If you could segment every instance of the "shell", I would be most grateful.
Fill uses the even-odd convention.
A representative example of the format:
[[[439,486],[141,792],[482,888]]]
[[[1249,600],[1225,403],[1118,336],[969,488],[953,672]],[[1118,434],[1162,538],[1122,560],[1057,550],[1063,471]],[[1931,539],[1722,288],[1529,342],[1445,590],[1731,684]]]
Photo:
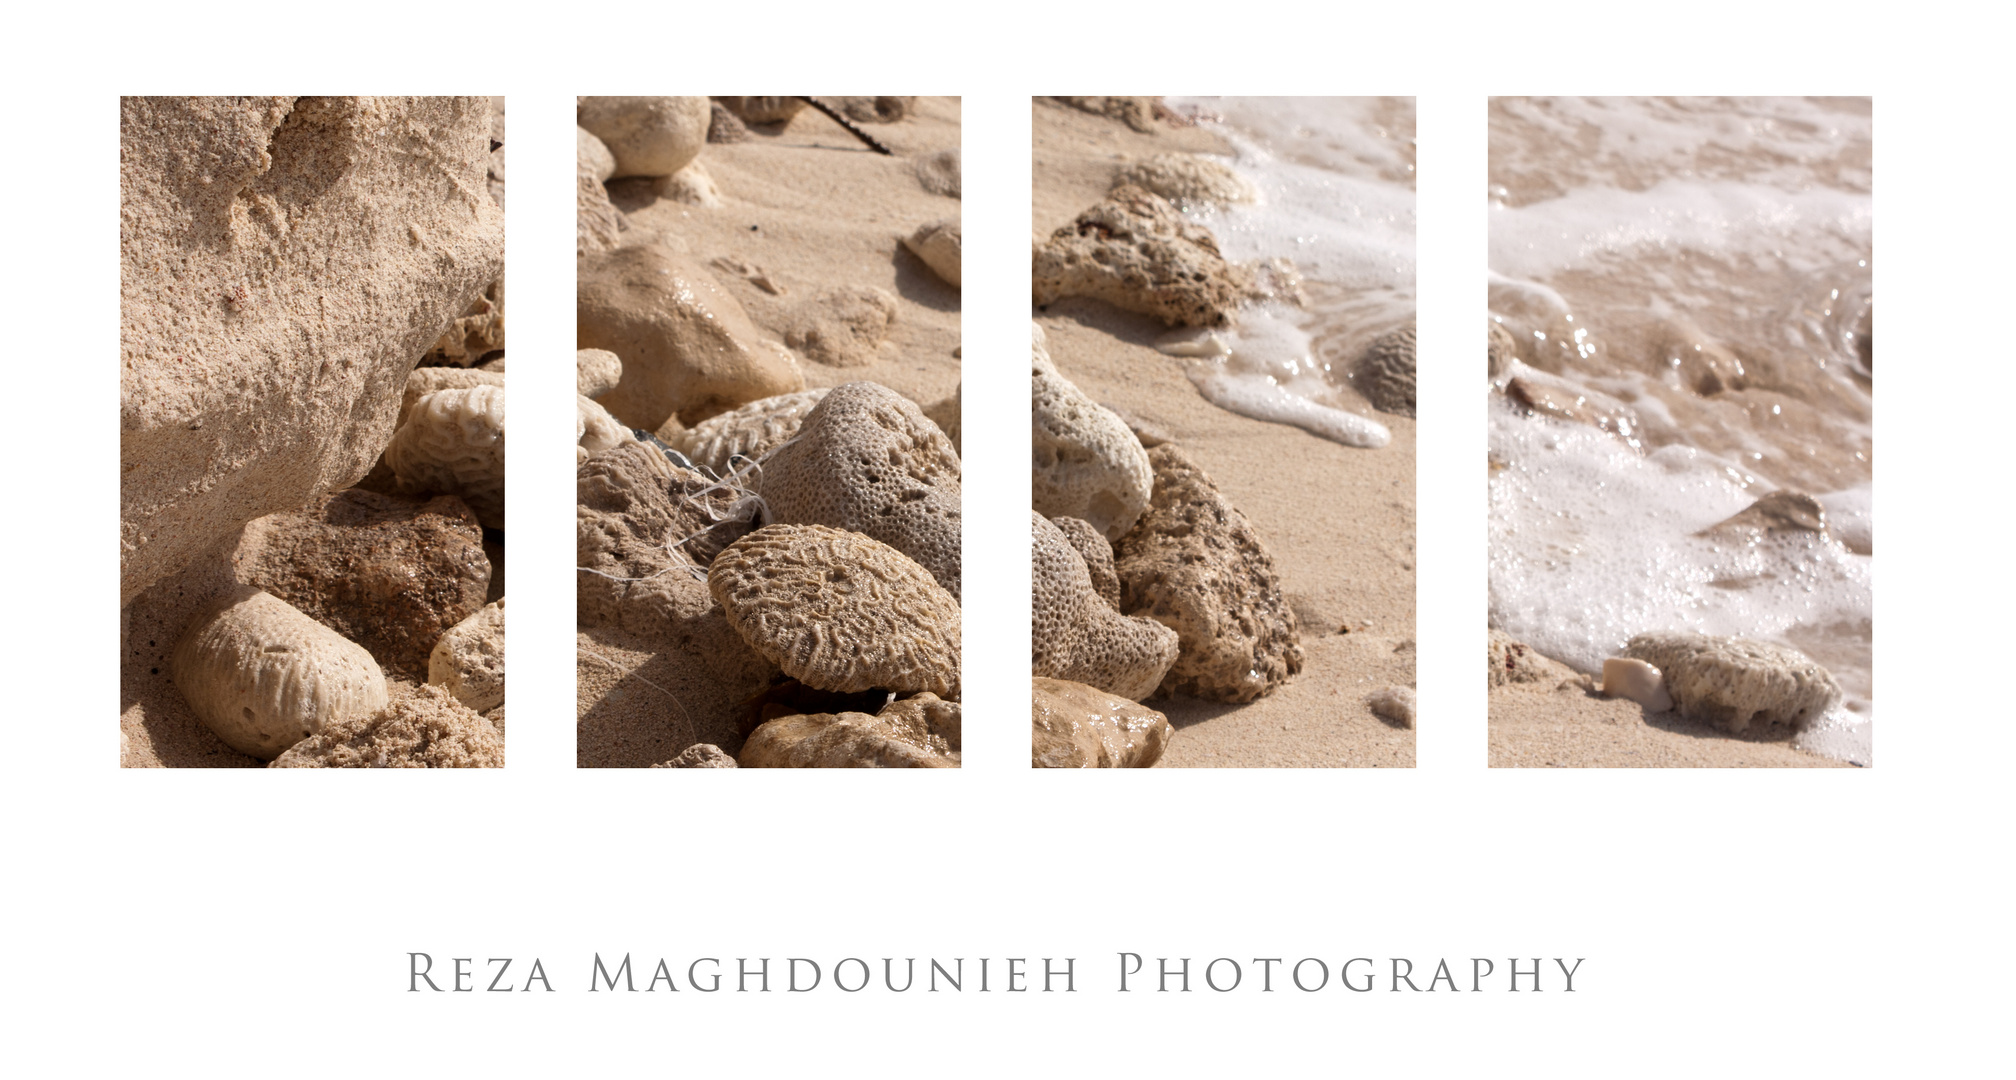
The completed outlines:
[[[199,615],[177,645],[170,660],[170,677],[197,716],[232,749],[269,761],[297,743],[343,720],[366,716],[389,703],[388,687],[380,668],[367,651],[265,591],[240,586]]]

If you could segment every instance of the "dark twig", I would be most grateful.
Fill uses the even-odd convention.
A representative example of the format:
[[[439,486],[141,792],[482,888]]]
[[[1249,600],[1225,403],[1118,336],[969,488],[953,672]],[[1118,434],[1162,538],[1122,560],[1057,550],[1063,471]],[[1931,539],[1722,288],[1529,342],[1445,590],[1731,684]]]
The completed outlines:
[[[824,102],[809,96],[800,96],[798,99],[807,103],[849,132],[874,151],[885,156],[895,156],[892,150],[882,144],[855,123]]]

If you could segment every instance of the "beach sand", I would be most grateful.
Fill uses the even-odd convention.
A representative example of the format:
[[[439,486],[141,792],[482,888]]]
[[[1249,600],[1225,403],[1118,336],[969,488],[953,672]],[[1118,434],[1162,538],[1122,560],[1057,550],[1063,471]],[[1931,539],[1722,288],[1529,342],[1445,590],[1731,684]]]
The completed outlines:
[[[1490,764],[1494,767],[1773,767],[1848,768],[1849,763],[1798,750],[1786,742],[1744,738],[1671,713],[1648,713],[1633,701],[1607,698],[1572,685],[1551,691],[1522,686],[1496,687],[1489,695]]]
[[[649,180],[612,182],[610,200],[628,216],[632,230],[659,234],[709,269],[769,338],[781,341],[793,306],[840,285],[875,285],[896,297],[899,311],[875,360],[852,368],[827,366],[798,355],[809,388],[863,381],[879,382],[926,407],[952,394],[960,383],[960,295],[899,242],[923,224],[960,215],[961,200],[924,189],[914,171],[919,157],[960,148],[960,99],[920,96],[913,113],[894,123],[861,125],[896,156],[877,155],[837,124],[808,107],[780,130],[751,126],[749,141],[707,145],[697,159],[719,190],[722,206],[698,206],[653,196]],[[713,743],[733,755],[742,747],[736,707],[749,693],[693,655],[605,628],[579,631],[577,661],[577,765],[581,767],[647,767],[665,762],[696,741]],[[783,289],[775,296],[744,276],[710,264],[716,259],[735,260]]]
[[[1378,420],[1392,431],[1392,443],[1374,451],[1341,446],[1292,427],[1249,419],[1213,406],[1198,394],[1178,360],[1152,347],[1166,329],[1159,321],[1074,297],[1035,312],[1057,367],[1092,398],[1181,445],[1250,521],[1272,555],[1284,591],[1300,622],[1305,668],[1277,692],[1252,704],[1230,705],[1181,697],[1149,699],[1146,704],[1165,713],[1177,730],[1159,764],[1164,767],[1412,767],[1414,732],[1382,722],[1365,704],[1366,696],[1388,686],[1415,684],[1415,421],[1375,411],[1360,397],[1345,407]],[[1154,135],[1135,132],[1122,123],[1039,101],[1034,104],[1034,240],[1040,242],[1106,194],[1119,156],[1144,157],[1171,151],[1228,152],[1208,130],[1158,125]]]

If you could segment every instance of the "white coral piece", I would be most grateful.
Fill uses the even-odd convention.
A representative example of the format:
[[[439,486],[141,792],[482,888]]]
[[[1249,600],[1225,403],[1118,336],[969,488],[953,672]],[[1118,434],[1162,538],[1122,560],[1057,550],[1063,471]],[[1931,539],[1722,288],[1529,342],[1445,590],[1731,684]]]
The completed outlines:
[[[420,397],[395,435],[383,458],[403,486],[416,490],[461,495],[484,526],[501,529],[504,523],[505,392],[502,386],[481,386],[442,390]]]

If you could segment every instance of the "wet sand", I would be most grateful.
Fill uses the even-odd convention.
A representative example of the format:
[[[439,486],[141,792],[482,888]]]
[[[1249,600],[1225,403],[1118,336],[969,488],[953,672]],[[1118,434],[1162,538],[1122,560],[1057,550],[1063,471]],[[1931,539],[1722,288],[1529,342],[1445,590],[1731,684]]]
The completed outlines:
[[[1177,731],[1159,765],[1169,767],[1412,767],[1414,732],[1382,722],[1365,704],[1366,696],[1385,687],[1414,685],[1415,591],[1415,421],[1375,411],[1360,397],[1342,404],[1389,427],[1392,444],[1374,451],[1341,446],[1292,427],[1252,420],[1215,407],[1200,396],[1176,359],[1154,349],[1153,342],[1167,330],[1158,320],[1117,310],[1102,302],[1073,298],[1035,312],[1058,368],[1095,400],[1181,444],[1252,524],[1273,556],[1284,592],[1299,618],[1306,666],[1278,692],[1251,704],[1229,705],[1184,698],[1152,698],[1144,703],[1166,713]],[[1209,131],[1158,126],[1156,135],[1136,133],[1120,122],[1038,102],[1034,104],[1034,240],[1039,242],[1106,194],[1119,155],[1145,157],[1169,151],[1226,152]]]

